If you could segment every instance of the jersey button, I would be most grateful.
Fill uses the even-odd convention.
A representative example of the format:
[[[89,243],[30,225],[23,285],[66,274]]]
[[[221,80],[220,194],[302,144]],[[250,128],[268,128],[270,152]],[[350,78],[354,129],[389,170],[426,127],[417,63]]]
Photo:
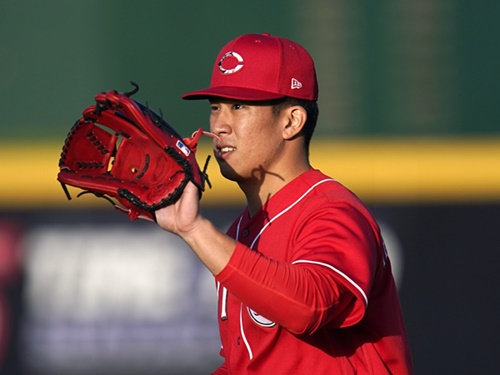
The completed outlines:
[[[249,230],[247,229],[245,229],[242,234],[243,237],[247,237],[249,234]]]
[[[241,339],[239,336],[237,339],[237,345],[240,345]]]

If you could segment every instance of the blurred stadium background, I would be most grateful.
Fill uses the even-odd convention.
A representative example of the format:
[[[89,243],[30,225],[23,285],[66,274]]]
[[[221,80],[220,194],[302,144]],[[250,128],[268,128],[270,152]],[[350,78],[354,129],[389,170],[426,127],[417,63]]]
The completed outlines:
[[[180,94],[207,85],[214,58],[224,43],[241,34],[267,32],[296,40],[307,48],[316,60],[320,86],[320,118],[311,156],[313,164],[344,183],[364,199],[382,225],[394,263],[417,374],[492,374],[498,369],[498,265],[500,258],[500,171],[498,1],[409,0],[357,1],[312,0],[236,1],[72,0],[2,0],[0,7],[0,287],[0,374],[52,375],[123,374],[206,374],[219,363],[213,280],[184,245],[149,223],[130,222],[127,217],[91,196],[68,202],[56,179],[59,154],[66,133],[97,92],[113,89],[128,91],[132,79],[142,86],[137,99],[163,111],[164,117],[185,136],[207,123],[208,105],[180,100]],[[208,170],[214,186],[202,199],[204,212],[223,230],[242,207],[243,201],[236,188],[220,178],[214,162]],[[210,152],[208,142],[197,153],[203,161]]]

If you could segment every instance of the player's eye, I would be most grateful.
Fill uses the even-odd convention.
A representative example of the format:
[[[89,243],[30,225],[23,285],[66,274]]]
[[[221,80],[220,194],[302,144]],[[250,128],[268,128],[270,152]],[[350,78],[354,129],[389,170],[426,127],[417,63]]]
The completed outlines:
[[[233,109],[238,110],[243,108],[244,107],[243,104],[237,103],[236,103],[232,105]]]

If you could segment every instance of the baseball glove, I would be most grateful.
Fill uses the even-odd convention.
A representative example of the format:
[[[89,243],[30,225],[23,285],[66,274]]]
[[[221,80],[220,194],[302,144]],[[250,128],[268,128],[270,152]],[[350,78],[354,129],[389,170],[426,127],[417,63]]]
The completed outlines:
[[[119,210],[128,214],[131,220],[142,218],[155,220],[155,210],[176,203],[188,182],[193,182],[198,188],[201,195],[205,187],[205,181],[210,186],[206,172],[208,157],[204,170],[200,169],[195,158],[197,143],[202,134],[211,134],[199,129],[189,138],[184,139],[160,116],[146,106],[131,98],[139,89],[138,85],[131,82],[135,88],[127,93],[121,93],[114,90],[97,94],[95,98],[95,104],[86,108],[69,132],[63,147],[59,163],[60,170],[57,177],[70,201],[71,197],[66,184],[83,190],[78,197],[87,192],[108,200]]]

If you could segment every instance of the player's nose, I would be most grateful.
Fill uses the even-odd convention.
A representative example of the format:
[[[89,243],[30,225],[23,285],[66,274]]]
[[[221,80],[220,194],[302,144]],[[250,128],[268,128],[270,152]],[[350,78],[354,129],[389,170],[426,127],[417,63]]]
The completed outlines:
[[[210,131],[218,136],[230,134],[232,131],[230,115],[227,110],[221,109],[211,115],[210,122]]]

